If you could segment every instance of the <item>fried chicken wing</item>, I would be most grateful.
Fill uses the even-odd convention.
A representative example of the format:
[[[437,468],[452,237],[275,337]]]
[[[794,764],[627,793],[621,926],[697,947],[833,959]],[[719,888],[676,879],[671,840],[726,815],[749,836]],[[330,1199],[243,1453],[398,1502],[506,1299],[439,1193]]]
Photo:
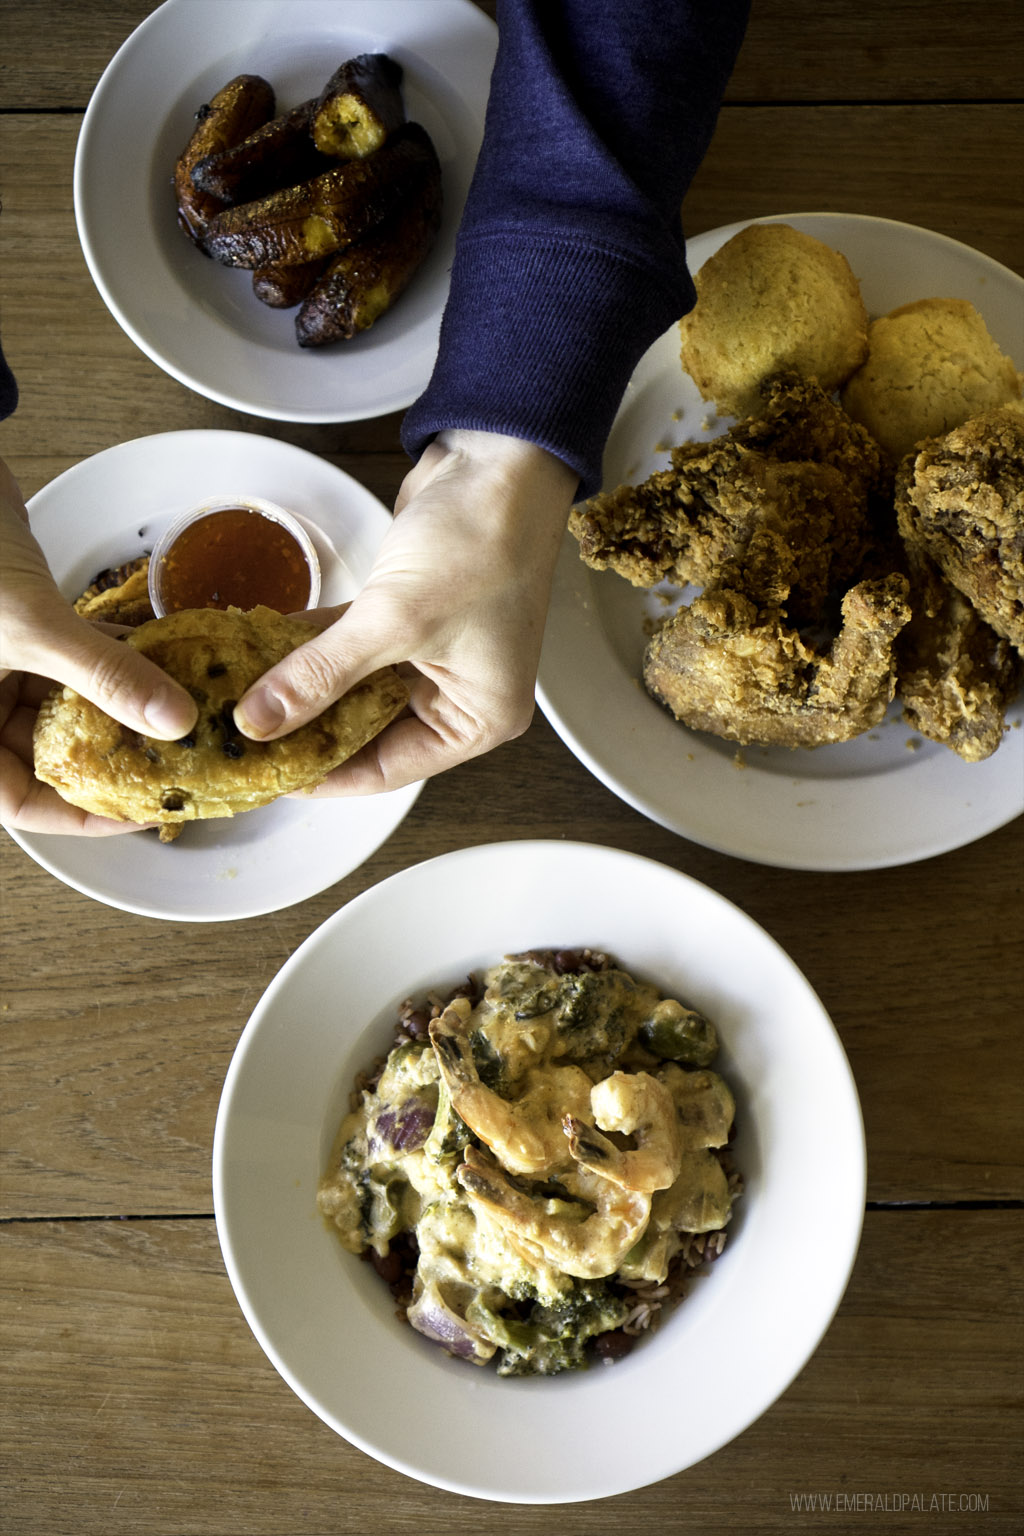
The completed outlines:
[[[842,624],[832,644],[819,650],[791,626],[780,608],[759,609],[749,597],[724,587],[710,588],[666,622],[650,640],[645,654],[644,679],[647,690],[687,726],[739,742],[808,747],[846,740],[879,723],[895,693],[896,667],[893,642],[910,617],[907,580],[892,574],[884,579],[863,581],[850,588],[842,601]]]
[[[995,632],[917,545],[909,549],[912,618],[897,640],[898,690],[907,724],[927,738],[947,746],[967,762],[983,761],[997,749],[1006,730],[1005,715],[1024,678],[1024,663],[1010,642]]]
[[[704,586],[723,580],[758,603],[788,602],[789,612],[804,621],[820,618],[827,594],[848,585],[877,536],[877,504],[890,505],[887,472],[876,444],[814,382],[784,373],[764,383],[764,412],[709,443],[686,443],[672,452],[671,468],[656,473],[638,487],[622,486],[575,508],[569,523],[586,563],[596,569],[613,569],[637,586],[648,588],[662,580]]]
[[[896,502],[899,531],[910,554],[918,550],[928,557],[995,632],[1024,655],[1024,414],[1012,407],[983,413],[941,438],[931,439],[901,465],[897,483]]]

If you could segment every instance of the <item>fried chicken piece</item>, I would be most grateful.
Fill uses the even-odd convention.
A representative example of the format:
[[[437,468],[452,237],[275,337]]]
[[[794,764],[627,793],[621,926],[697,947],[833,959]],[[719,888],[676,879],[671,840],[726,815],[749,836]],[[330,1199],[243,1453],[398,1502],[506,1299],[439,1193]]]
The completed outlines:
[[[87,618],[134,627],[155,618],[148,591],[149,555],[142,555],[118,567],[111,568],[99,573],[95,579],[73,604],[76,612]]]
[[[790,612],[805,621],[819,618],[828,592],[848,586],[877,536],[877,506],[890,504],[888,473],[876,444],[811,381],[783,373],[764,384],[765,411],[712,442],[685,444],[673,451],[671,466],[636,487],[626,485],[592,499],[574,510],[569,523],[585,562],[596,570],[612,569],[645,589],[662,580],[704,587],[723,580],[758,603],[781,602],[788,590]]]
[[[919,548],[997,633],[1024,655],[1024,413],[1010,407],[984,412],[941,438],[930,439],[899,466],[896,497],[898,527],[909,553]]]
[[[897,640],[897,692],[904,707],[904,721],[927,738],[947,746],[967,762],[981,762],[996,750],[1006,729],[1005,715],[1024,678],[1024,664],[1012,645],[991,628],[957,589],[949,583],[918,546],[909,552],[912,618]]]
[[[779,608],[760,609],[746,596],[723,587],[711,588],[673,616],[653,635],[645,653],[644,680],[647,690],[687,726],[742,743],[809,747],[846,740],[881,722],[895,691],[894,639],[910,619],[907,578],[896,574],[852,586],[842,600],[842,625],[828,649],[817,649],[789,624]]]

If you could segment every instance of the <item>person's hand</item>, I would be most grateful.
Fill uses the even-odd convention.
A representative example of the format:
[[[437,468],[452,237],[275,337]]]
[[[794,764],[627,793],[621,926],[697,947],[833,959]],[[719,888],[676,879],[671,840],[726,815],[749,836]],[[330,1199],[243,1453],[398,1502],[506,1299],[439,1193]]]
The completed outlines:
[[[311,719],[365,676],[383,665],[398,664],[411,685],[410,710],[323,782],[314,794],[360,794],[394,789],[446,770],[524,732],[533,715],[535,682],[554,566],[577,483],[575,473],[548,452],[519,439],[461,429],[439,435],[404,479],[394,516],[364,588],[337,621],[265,674],[240,700],[234,715],[240,730],[256,739],[273,739]]]
[[[0,459],[0,824],[19,831],[98,835],[136,830],[134,825],[91,815],[68,804],[50,787],[37,780],[33,772],[32,734],[39,706],[56,681],[71,687],[128,727],[160,739],[177,739],[194,726],[197,710],[191,696],[156,665],[117,639],[115,630],[83,620],[57,589],[40,547],[30,532],[28,517],[18,486],[6,465]]]

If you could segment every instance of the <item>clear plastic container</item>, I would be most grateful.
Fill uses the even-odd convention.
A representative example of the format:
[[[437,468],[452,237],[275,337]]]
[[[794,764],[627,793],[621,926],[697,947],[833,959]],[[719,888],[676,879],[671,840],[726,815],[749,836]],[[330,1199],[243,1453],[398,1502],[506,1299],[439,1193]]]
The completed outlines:
[[[245,496],[205,502],[174,521],[155,545],[149,564],[149,595],[156,616],[189,608],[251,608],[263,604],[286,614],[317,606],[321,580],[319,561],[313,542],[300,519],[272,502]]]

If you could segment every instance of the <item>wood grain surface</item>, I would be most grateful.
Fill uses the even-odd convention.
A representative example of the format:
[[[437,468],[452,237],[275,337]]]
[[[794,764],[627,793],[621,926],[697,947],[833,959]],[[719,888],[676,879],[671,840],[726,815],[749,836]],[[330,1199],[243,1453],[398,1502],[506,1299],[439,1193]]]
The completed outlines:
[[[1024,1521],[1021,1415],[1021,1294],[1024,1163],[1021,1153],[1024,825],[1021,819],[966,848],[920,863],[874,873],[831,875],[778,870],[718,854],[665,831],[616,798],[574,758],[540,714],[523,738],[426,786],[406,821],[362,867],[320,895],[270,916],[230,924],[167,923],[115,911],[59,883],[0,832],[2,1140],[0,1144],[0,1533],[249,1536],[592,1532],[1017,1532]],[[433,854],[505,838],[569,837],[643,853],[709,884],[768,930],[806,975],[836,1023],[861,1092],[869,1155],[868,1212],[852,1282],[820,1349],[782,1398],[738,1440],[690,1471],[628,1496],[565,1508],[489,1505],[421,1485],[375,1462],[330,1432],[280,1380],[246,1327],[220,1259],[209,1184],[213,1126],[226,1066],[250,1011],[289,954],[339,906],[391,874]],[[900,219],[949,234],[1024,272],[1020,187],[1022,7],[999,0],[980,10],[913,0],[758,0],[710,151],[682,209],[688,235],[762,213],[837,210]],[[258,421],[198,397],[156,368],[116,325],[92,284],[76,237],[71,176],[82,113],[109,58],[153,8],[151,0],[0,0],[0,332],[22,390],[18,412],[0,427],[0,449],[28,496],[83,458],[129,438],[192,427],[261,432],[321,453],[390,505],[406,468],[396,416],[320,428]],[[623,1434],[643,1434],[643,1404],[623,1404]],[[797,1213],[788,1256],[798,1266],[805,1213]]]

